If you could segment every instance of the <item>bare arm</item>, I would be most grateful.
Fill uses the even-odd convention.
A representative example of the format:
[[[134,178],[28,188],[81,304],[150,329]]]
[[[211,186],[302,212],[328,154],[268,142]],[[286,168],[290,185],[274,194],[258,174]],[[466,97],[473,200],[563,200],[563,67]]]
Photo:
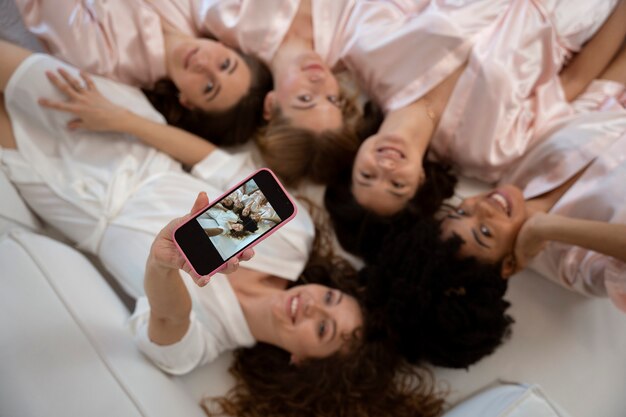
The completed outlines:
[[[215,145],[197,136],[176,127],[160,124],[144,118],[122,107],[115,105],[100,93],[90,77],[82,72],[83,84],[61,68],[59,73],[63,79],[52,73],[47,73],[49,80],[62,92],[67,96],[68,101],[62,102],[45,99],[40,99],[39,103],[45,107],[74,114],[78,117],[67,124],[70,129],[86,129],[94,131],[110,131],[130,134],[138,138],[145,143],[171,156],[175,159],[186,165],[192,166],[199,162],[216,149]]]
[[[185,165],[192,166],[201,161],[213,151],[217,146],[197,136],[179,128],[168,125],[153,122],[128,111],[125,116],[120,122],[119,131],[130,134],[138,138],[147,144],[154,147],[176,159]]]
[[[23,61],[25,59],[33,53],[28,50],[3,40],[0,40],[0,64],[0,92],[4,92],[10,78],[16,69]]]
[[[191,300],[189,293],[180,275],[179,270],[183,270],[189,274],[200,287],[208,283],[209,277],[196,275],[179,252],[172,238],[173,231],[193,214],[209,204],[206,194],[201,193],[196,200],[190,214],[173,220],[158,234],[151,248],[147,263],[144,284],[145,291],[151,308],[148,329],[149,338],[156,344],[165,345],[176,343],[185,335],[190,324]],[[228,263],[221,273],[231,273],[237,270],[239,259],[233,258]],[[242,261],[250,259],[254,254],[251,249],[247,249],[241,256]]]
[[[552,214],[539,213],[534,215],[524,224],[517,237],[516,248],[517,257],[521,260],[527,259],[537,254],[547,241],[556,241],[584,248],[613,257],[626,263],[626,225],[578,219]]]
[[[604,71],[618,51],[626,36],[626,0],[621,0],[612,13],[592,38],[585,44],[581,50],[560,73],[560,78],[567,100],[572,101],[596,78]]]

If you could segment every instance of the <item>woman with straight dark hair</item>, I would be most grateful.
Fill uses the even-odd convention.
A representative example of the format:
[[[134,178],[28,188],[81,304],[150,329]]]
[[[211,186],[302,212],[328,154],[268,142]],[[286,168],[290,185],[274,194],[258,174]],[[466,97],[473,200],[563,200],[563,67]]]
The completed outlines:
[[[236,145],[248,141],[263,122],[261,115],[265,96],[272,86],[271,75],[263,63],[252,56],[244,54],[215,40],[210,33],[193,26],[181,12],[168,3],[139,0],[118,0],[96,3],[67,1],[41,2],[30,0],[18,0],[17,4],[26,25],[40,40],[49,53],[83,70],[141,88],[156,109],[164,115],[169,124],[179,127],[219,145]],[[169,20],[162,20],[164,12],[169,13]]]

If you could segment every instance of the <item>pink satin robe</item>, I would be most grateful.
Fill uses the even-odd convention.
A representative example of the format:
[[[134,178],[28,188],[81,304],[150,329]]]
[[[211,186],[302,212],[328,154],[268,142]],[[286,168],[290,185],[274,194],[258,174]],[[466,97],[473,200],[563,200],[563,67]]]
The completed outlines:
[[[502,183],[512,183],[522,188],[526,199],[534,198],[559,186],[589,164],[585,172],[551,209],[551,213],[577,218],[614,223],[626,224],[626,110],[622,107],[626,102],[626,90],[623,85],[610,82],[598,82],[574,104],[584,108],[585,112],[568,117],[553,126],[539,145],[531,150],[511,168],[502,179]],[[546,247],[530,264],[530,268],[568,288],[587,295],[609,296],[618,307],[626,312],[626,264],[613,258],[583,248],[550,241]],[[599,92],[603,89],[607,95],[603,97]]]
[[[542,0],[512,0],[510,8],[489,29],[482,32],[474,46],[466,68],[457,83],[431,143],[432,157],[450,162],[464,175],[490,182],[497,181],[508,166],[519,158],[540,139],[553,120],[573,114],[575,110],[566,102],[558,75],[568,57],[595,33],[614,8],[616,0]]]
[[[501,14],[509,0],[434,0],[311,0],[314,49],[335,72],[347,68],[356,77],[360,86],[386,109],[399,108],[414,101],[439,83],[466,61],[477,33],[487,26]],[[219,39],[229,45],[239,47],[245,52],[255,54],[266,62],[270,61],[288,31],[299,5],[299,0],[174,0],[175,8],[188,10],[197,31],[210,31]]]
[[[81,68],[125,82],[144,86],[160,78],[148,72],[163,76],[163,49],[159,23],[155,13],[177,29],[194,36],[210,33],[226,44],[257,56],[267,63],[272,59],[290,27],[299,5],[299,0],[130,0],[111,0],[98,7],[91,2],[48,2],[32,0],[17,0],[27,26],[45,42],[51,53]],[[478,33],[496,19],[505,9],[510,0],[312,0],[311,7],[315,50],[330,67],[337,71],[347,67],[357,78],[362,88],[387,109],[394,109],[410,103],[431,89],[466,61]]]
[[[111,0],[107,1],[87,0],[15,0],[26,27],[38,37],[50,54],[90,73],[99,75],[134,86],[149,88],[159,79],[166,76],[164,43],[162,26],[159,15],[142,0]]]

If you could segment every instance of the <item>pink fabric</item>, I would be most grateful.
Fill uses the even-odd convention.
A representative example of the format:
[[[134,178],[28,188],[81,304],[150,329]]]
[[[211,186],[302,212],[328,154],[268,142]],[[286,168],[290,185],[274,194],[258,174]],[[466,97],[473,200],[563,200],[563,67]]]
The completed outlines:
[[[512,0],[509,10],[501,16],[491,28],[481,33],[471,53],[466,69],[459,79],[433,138],[431,147],[434,158],[452,162],[462,174],[490,182],[498,180],[504,170],[532,147],[550,126],[553,120],[573,114],[574,110],[566,101],[557,75],[572,50],[579,50],[582,43],[590,38],[612,11],[616,1],[597,0],[593,1],[583,0],[570,1],[560,0]]]
[[[414,101],[433,88],[467,59],[476,34],[491,23],[504,9],[509,0],[316,0],[311,1],[315,50],[330,67],[337,71],[347,67],[357,78],[361,87],[388,110],[401,107]],[[191,13],[195,29],[212,33],[223,42],[259,57],[267,63],[271,60],[287,32],[298,9],[299,0],[173,0],[179,10],[185,9]],[[162,1],[158,1],[153,3],[158,10]]]
[[[536,197],[561,185],[584,167],[589,165],[585,172],[552,208],[551,213],[577,218],[615,223],[626,224],[626,188],[623,183],[626,178],[626,109],[614,108],[612,110],[581,113],[564,120],[533,149],[519,161],[503,178],[502,183],[512,183],[522,188],[526,199]],[[530,268],[566,287],[587,295],[609,296],[617,306],[626,312],[626,264],[613,258],[578,247],[552,242],[530,263]],[[610,100],[600,98],[596,89],[601,84],[597,84],[588,92],[596,98],[598,106]],[[580,98],[589,105],[589,97]],[[616,87],[615,94],[621,93]]]
[[[28,27],[47,44],[51,53],[81,68],[134,85],[147,86],[164,75],[162,30],[158,16],[176,29],[193,36],[211,34],[228,45],[256,55],[267,63],[273,58],[291,24],[299,6],[299,0],[111,0],[100,5],[86,1],[44,2],[40,0],[18,0],[21,12]],[[399,108],[421,97],[467,60],[476,35],[500,15],[510,0],[312,0],[314,48],[333,70],[348,68],[355,74],[363,88],[386,109]]]
[[[387,111],[403,107],[420,98],[442,81],[466,61],[479,33],[490,25],[504,11],[510,0],[439,0],[421,3],[390,1],[365,0],[357,2],[348,18],[336,32],[331,53],[332,61],[341,59],[346,67],[355,75],[361,87]]]
[[[50,1],[42,0],[15,0],[27,28],[33,32],[44,44],[50,53],[81,69],[135,86],[151,87],[154,82],[166,75],[162,29],[160,19],[157,13],[146,5],[143,0],[111,0],[107,1],[83,0]]]

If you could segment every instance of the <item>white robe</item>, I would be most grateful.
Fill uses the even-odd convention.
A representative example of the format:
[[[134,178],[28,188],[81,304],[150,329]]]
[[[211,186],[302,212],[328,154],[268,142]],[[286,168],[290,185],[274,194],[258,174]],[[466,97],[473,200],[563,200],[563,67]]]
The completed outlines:
[[[136,297],[143,293],[143,278],[145,264],[153,238],[172,219],[188,213],[199,191],[206,191],[210,198],[215,198],[258,168],[248,154],[232,156],[224,151],[213,151],[194,171],[200,178],[189,175],[171,158],[127,135],[67,130],[66,123],[74,117],[66,113],[41,108],[36,101],[41,97],[64,100],[63,96],[48,81],[43,72],[63,67],[77,77],[77,70],[47,55],[33,55],[25,60],[11,77],[4,94],[18,147],[17,151],[3,149],[0,155],[2,168],[32,209],[46,221],[84,249],[99,256],[104,265],[129,293]],[[314,225],[304,207],[298,204],[298,215],[256,248],[256,256],[246,263],[246,267],[292,280],[297,279],[307,261],[314,234]],[[156,122],[163,123],[163,118],[151,106],[139,90],[96,76],[94,81],[102,93],[112,101]]]

